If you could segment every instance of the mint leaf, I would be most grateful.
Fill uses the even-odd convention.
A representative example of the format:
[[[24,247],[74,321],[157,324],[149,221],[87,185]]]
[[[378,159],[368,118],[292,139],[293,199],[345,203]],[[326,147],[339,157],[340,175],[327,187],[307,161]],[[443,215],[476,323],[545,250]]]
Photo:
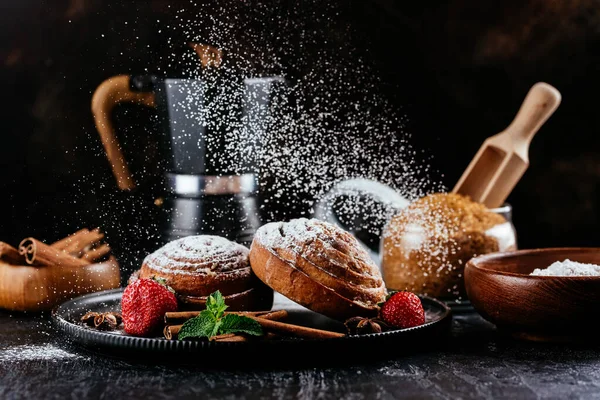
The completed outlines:
[[[210,312],[213,317],[215,322],[221,318],[228,307],[225,303],[224,299],[221,293],[217,289],[217,291],[213,293],[207,298],[206,305],[206,310]]]
[[[222,324],[222,319],[220,319],[214,324],[211,335],[210,337],[219,335],[219,331]]]
[[[182,327],[178,335],[178,339],[181,340],[188,338],[200,338],[204,337],[209,338],[222,334],[231,333],[243,333],[256,336],[264,335],[261,325],[253,319],[244,316],[233,314],[224,315],[225,310],[229,307],[225,303],[224,299],[220,292],[216,291],[207,298],[206,305],[206,310],[202,311],[199,315],[185,322]]]
[[[218,330],[219,334],[234,333],[243,333],[256,336],[260,336],[264,334],[261,325],[256,321],[247,317],[234,314],[228,314],[223,317],[220,322],[220,326]]]
[[[188,338],[197,338],[206,337],[210,338],[213,334],[213,331],[215,326],[215,322],[211,313],[206,310],[204,310],[196,317],[190,319],[184,323],[178,335],[178,340],[182,340]]]

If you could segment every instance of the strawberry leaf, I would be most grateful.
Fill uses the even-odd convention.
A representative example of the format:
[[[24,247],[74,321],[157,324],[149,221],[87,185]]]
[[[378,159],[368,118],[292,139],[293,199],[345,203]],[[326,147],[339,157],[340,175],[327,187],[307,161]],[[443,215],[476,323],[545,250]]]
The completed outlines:
[[[160,284],[164,286],[167,286],[166,279],[162,277],[152,276],[151,279]]]
[[[400,291],[393,290],[389,290],[391,291],[388,291],[388,293],[386,297],[386,301],[388,300],[394,295]]]
[[[176,294],[176,292],[171,287],[167,285],[167,281],[165,278],[161,277],[151,276],[153,277],[149,278],[155,281],[166,288],[168,290],[174,294]]]
[[[380,308],[383,307],[384,304],[395,294],[399,292],[400,291],[393,290],[389,290],[387,295],[386,296],[385,301],[379,303],[376,305]]]

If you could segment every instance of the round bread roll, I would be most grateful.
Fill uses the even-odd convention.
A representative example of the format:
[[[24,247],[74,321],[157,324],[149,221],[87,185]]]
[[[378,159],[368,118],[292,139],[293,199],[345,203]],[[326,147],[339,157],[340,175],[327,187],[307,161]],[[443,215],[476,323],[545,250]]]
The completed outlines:
[[[205,308],[206,298],[212,293],[219,290],[223,296],[230,310],[240,311],[247,310],[271,310],[273,301],[273,291],[258,280],[251,270],[248,257],[249,251],[246,247],[217,236],[202,235],[186,237],[170,242],[145,258],[137,276],[139,278],[163,278],[166,282],[176,293],[182,308],[195,309]]]
[[[314,311],[336,319],[342,320],[355,316],[373,316],[377,314],[379,303],[384,301],[387,293],[379,270],[367,253],[353,236],[335,226],[319,220],[302,218],[285,222],[269,223],[258,229],[250,249],[250,263],[255,274],[266,284],[288,298]]]

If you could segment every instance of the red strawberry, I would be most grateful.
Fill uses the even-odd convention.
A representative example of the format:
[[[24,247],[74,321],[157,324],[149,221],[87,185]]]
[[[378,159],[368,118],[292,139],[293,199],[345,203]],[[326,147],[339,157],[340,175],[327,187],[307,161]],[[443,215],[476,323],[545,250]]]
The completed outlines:
[[[418,296],[410,292],[403,291],[392,294],[382,306],[380,310],[380,316],[388,325],[398,328],[407,328],[421,325],[425,323],[425,313],[421,301]]]
[[[174,293],[157,281],[150,279],[139,279],[127,286],[123,293],[121,305],[125,333],[137,336],[148,336],[160,326],[163,321],[165,312],[177,311],[177,300]]]

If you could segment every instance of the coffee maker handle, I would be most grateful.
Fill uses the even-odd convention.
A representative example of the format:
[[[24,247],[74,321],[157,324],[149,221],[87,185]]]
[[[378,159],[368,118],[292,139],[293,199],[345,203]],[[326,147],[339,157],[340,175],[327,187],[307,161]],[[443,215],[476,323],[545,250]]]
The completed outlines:
[[[407,206],[409,201],[389,186],[373,180],[360,178],[342,181],[334,185],[332,189],[316,201],[314,217],[336,225],[354,234],[356,231],[355,227],[344,225],[340,220],[336,214],[333,206],[337,198],[341,196],[351,196],[354,198],[368,197],[374,201],[383,205],[386,211],[382,217],[386,222],[399,210]],[[365,244],[361,243],[375,261],[379,262],[379,254],[371,249]]]
[[[155,107],[155,94],[146,87],[138,85],[132,85],[134,79],[127,75],[118,75],[110,78],[101,83],[96,90],[93,95],[91,107],[94,118],[95,124],[110,163],[119,188],[122,190],[132,190],[136,186],[115,135],[115,130],[112,121],[112,111],[117,104],[125,102],[135,103],[151,107]]]

